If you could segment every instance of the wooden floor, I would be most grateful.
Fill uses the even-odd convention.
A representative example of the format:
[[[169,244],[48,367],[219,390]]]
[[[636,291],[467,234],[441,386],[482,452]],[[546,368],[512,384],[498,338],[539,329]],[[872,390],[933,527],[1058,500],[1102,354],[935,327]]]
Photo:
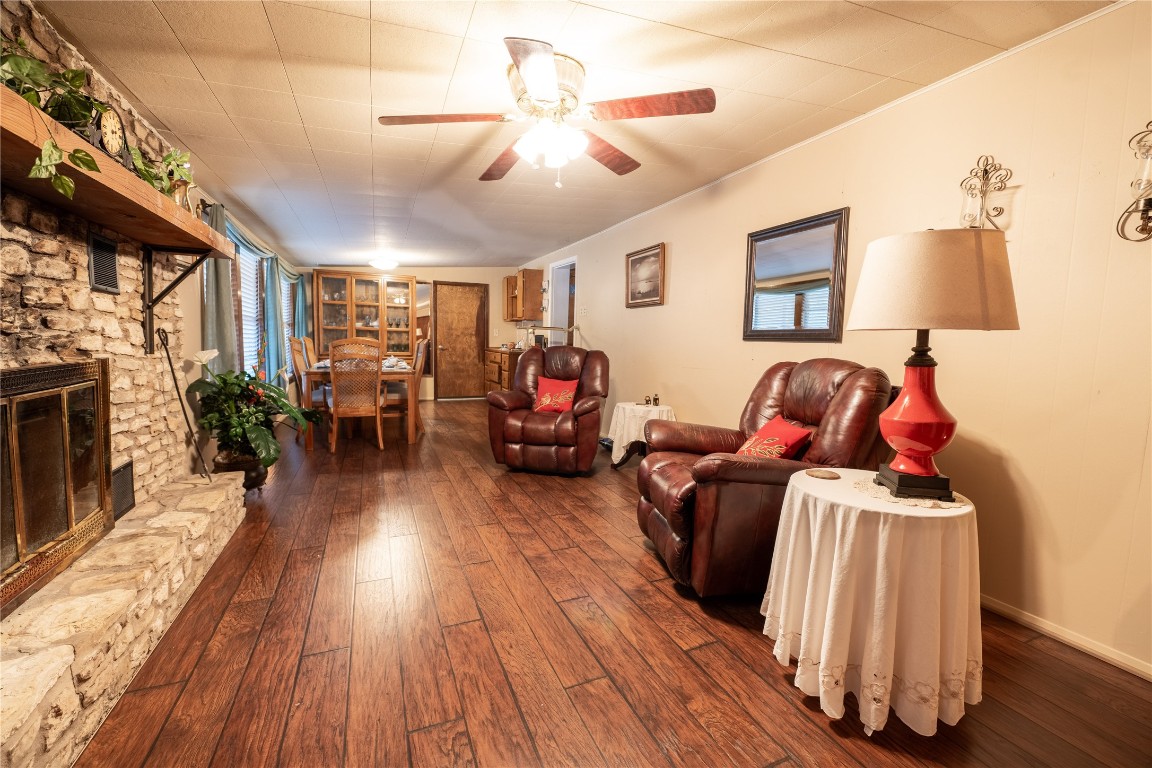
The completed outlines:
[[[249,493],[247,518],[82,756],[78,766],[446,766],[598,765],[795,766],[1152,766],[1152,684],[995,615],[986,613],[984,627],[984,701],[932,738],[919,737],[893,716],[885,729],[867,738],[852,707],[843,721],[832,721],[790,684],[795,669],[778,665],[762,632],[757,599],[697,601],[677,590],[635,525],[635,461],[615,472],[602,452],[590,478],[565,478],[509,472],[491,459],[482,401],[423,403],[427,434],[408,447],[392,423],[383,453],[360,434],[340,439],[337,454],[305,452],[290,439],[262,494]]]

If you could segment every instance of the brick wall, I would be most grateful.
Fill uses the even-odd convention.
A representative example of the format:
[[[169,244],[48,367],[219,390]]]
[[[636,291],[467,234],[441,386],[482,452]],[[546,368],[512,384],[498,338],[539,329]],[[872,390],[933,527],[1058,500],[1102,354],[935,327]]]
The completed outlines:
[[[187,460],[188,438],[178,397],[160,347],[151,357],[144,353],[141,244],[47,204],[15,192],[0,193],[0,368],[101,357],[111,360],[111,428],[113,468],[133,459],[137,500],[148,498],[175,476],[185,475],[191,468]],[[8,38],[23,38],[32,54],[62,68],[88,69],[93,96],[116,105],[123,115],[131,143],[142,146],[145,154],[156,159],[170,148],[152,128],[139,117],[27,1],[4,1],[0,27]],[[87,244],[89,229],[116,241],[120,295],[89,291]],[[182,318],[177,291],[156,308],[156,327],[167,330],[178,374],[184,358],[197,351],[183,349]],[[154,273],[157,292],[180,272],[176,258],[157,254]],[[96,151],[97,162],[113,162]]]

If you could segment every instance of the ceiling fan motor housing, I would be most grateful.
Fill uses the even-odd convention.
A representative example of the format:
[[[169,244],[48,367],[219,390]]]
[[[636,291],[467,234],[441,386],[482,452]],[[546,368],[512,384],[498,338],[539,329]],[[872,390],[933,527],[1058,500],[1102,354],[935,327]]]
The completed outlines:
[[[555,105],[538,104],[528,95],[527,88],[515,64],[509,65],[507,75],[510,86],[518,108],[529,116],[538,117],[563,117],[575,111],[579,105],[585,78],[585,71],[583,65],[575,59],[563,54],[553,54],[555,64],[557,84],[560,96],[560,103]]]

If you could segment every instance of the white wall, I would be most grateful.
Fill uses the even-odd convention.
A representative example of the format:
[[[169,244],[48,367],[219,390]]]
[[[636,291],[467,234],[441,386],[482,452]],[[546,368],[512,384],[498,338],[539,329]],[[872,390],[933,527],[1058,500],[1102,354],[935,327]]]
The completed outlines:
[[[1152,678],[1152,519],[1150,496],[1152,244],[1127,243],[1113,234],[1115,220],[1130,200],[1127,189],[1137,165],[1126,143],[1152,116],[1151,52],[1152,3],[1125,5],[931,89],[708,187],[524,266],[541,267],[578,255],[577,344],[606,351],[612,363],[609,406],[657,391],[683,420],[733,426],[757,376],[777,360],[833,356],[882,367],[898,384],[913,332],[845,332],[843,344],[797,344],[741,341],[747,233],[848,205],[850,209],[846,317],[867,242],[898,232],[958,226],[961,182],[981,154],[991,154],[1013,172],[1002,225],[1007,231],[1021,325],[1019,332],[936,331],[932,336],[941,399],[959,420],[958,438],[937,460],[956,488],[976,502],[981,536],[982,590],[989,606]],[[624,309],[624,254],[660,242],[667,243],[666,305],[652,308]]]

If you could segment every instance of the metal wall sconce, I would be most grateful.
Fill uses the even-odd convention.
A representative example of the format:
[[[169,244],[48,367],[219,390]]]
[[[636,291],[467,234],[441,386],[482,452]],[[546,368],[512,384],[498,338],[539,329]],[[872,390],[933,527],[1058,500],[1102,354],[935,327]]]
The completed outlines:
[[[1129,141],[1129,145],[1133,150],[1138,161],[1138,168],[1130,187],[1134,201],[1121,215],[1117,222],[1116,229],[1118,235],[1123,239],[1135,242],[1143,242],[1152,238],[1152,122],[1149,122],[1144,130],[1134,135]]]
[[[992,155],[984,155],[979,157],[976,165],[970,172],[969,176],[962,181],[960,186],[965,194],[964,206],[960,218],[961,226],[971,228],[983,228],[986,222],[999,231],[1000,227],[991,218],[1000,216],[1005,212],[1002,207],[987,207],[987,197],[990,193],[1005,190],[1007,181],[1012,177],[1012,172],[995,161]]]

